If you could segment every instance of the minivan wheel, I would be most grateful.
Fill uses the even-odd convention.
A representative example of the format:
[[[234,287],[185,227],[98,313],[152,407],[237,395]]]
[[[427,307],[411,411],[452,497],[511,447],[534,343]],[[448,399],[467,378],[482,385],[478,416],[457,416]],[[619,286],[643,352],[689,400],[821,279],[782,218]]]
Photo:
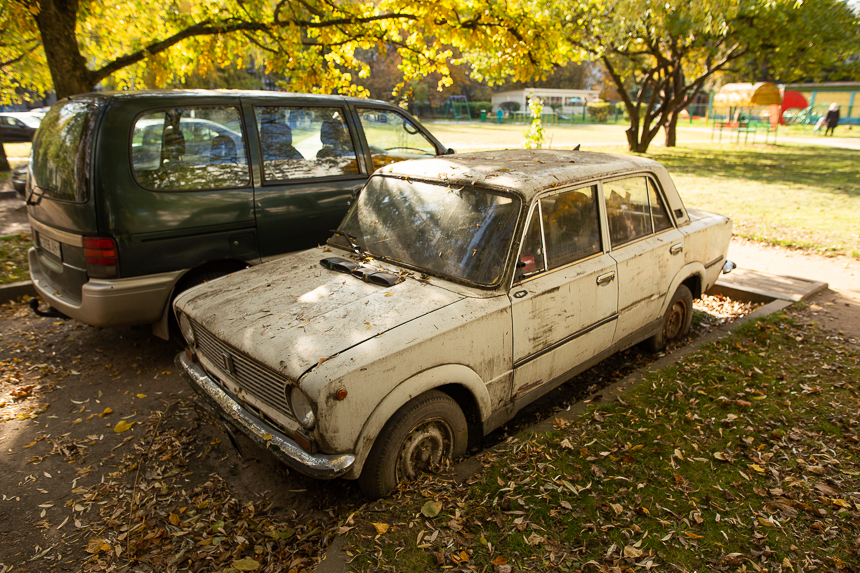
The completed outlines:
[[[468,432],[465,416],[455,401],[441,391],[431,390],[409,401],[388,420],[373,446],[359,478],[359,484],[363,494],[370,499],[377,499],[386,496],[403,479],[412,480],[424,472],[432,471],[442,464],[444,460],[456,458],[466,452]]]
[[[688,287],[680,285],[671,300],[664,315],[660,331],[646,341],[646,345],[651,351],[656,352],[664,349],[669,342],[682,337],[690,332],[692,321],[692,295]]]

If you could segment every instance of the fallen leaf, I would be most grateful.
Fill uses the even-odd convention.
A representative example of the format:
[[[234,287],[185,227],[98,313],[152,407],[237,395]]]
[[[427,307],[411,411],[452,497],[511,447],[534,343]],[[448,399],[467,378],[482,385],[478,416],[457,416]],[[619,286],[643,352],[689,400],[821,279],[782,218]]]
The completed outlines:
[[[440,514],[442,508],[440,503],[431,500],[427,502],[423,505],[421,509],[421,513],[425,516],[429,518],[433,518]]]
[[[119,433],[124,432],[132,428],[136,422],[129,423],[124,420],[120,420],[114,428],[114,433]]]
[[[377,533],[377,534],[381,535],[385,533],[389,530],[390,526],[388,524],[371,522]]]
[[[253,571],[258,570],[260,566],[259,562],[253,559],[249,558],[245,558],[234,562],[232,564],[234,568],[240,571]]]
[[[102,418],[112,413],[114,411],[109,407],[107,407],[103,412],[98,415],[99,418]]]
[[[628,545],[624,547],[623,556],[629,558],[638,558],[642,556],[644,551],[635,547]]]
[[[99,552],[101,546],[104,545],[104,540],[95,536],[94,538],[90,539],[87,545],[86,551],[89,553],[94,554]]]

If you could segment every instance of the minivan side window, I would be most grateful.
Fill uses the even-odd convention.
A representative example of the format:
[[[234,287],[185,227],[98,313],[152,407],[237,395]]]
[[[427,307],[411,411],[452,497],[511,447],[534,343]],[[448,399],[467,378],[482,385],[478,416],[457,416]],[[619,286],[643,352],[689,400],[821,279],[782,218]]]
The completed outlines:
[[[608,219],[611,243],[613,248],[651,234],[669,228],[672,224],[653,181],[647,177],[641,176],[607,182],[603,184],[604,196]]]
[[[334,107],[258,106],[254,110],[260,142],[263,165],[263,180],[268,183],[295,180],[360,174],[353,140],[341,109]]]
[[[415,158],[435,156],[437,152],[432,142],[424,136],[412,122],[404,116],[394,111],[379,109],[359,109],[358,113],[372,157],[374,171],[384,165]]]
[[[42,127],[34,141],[32,149],[32,173],[34,183],[44,195],[60,200],[81,203],[88,200],[89,168],[95,121],[99,104],[92,101],[70,101],[53,106],[42,122]]]
[[[131,150],[133,173],[139,184],[147,189],[159,191],[200,190],[245,187],[250,184],[249,166],[247,160],[244,131],[239,110],[231,106],[207,106],[203,107],[180,107],[150,112],[139,116],[135,122],[132,133]]]

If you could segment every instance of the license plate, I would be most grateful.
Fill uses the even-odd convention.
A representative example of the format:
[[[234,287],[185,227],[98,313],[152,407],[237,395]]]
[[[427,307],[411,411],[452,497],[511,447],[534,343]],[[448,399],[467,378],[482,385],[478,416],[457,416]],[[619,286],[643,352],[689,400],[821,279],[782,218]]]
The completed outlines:
[[[62,258],[61,253],[61,246],[59,242],[44,235],[40,233],[39,238],[40,246],[45,250],[54,255],[60,259]]]

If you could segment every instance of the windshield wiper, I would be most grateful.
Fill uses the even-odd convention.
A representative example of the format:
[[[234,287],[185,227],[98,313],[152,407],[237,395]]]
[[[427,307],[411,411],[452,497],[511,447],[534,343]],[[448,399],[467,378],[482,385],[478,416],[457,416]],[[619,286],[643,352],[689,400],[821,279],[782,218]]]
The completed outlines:
[[[363,249],[358,245],[356,237],[350,234],[343,231],[333,230],[329,230],[336,235],[339,235],[345,238],[355,253],[361,255],[365,253],[364,249]]]

